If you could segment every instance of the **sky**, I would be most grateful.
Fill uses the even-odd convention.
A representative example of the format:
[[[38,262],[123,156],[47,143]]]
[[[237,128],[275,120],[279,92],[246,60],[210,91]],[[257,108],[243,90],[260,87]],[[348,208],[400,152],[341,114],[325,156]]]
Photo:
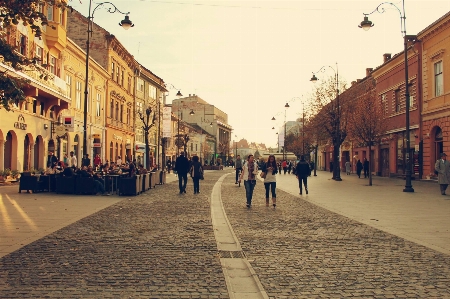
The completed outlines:
[[[294,0],[290,1],[216,0],[110,0],[121,11],[130,12],[129,17],[136,26],[126,31],[117,24],[123,19],[122,15],[108,13],[106,4],[95,11],[94,21],[114,35],[139,62],[165,81],[169,87],[174,86],[185,96],[195,94],[228,114],[228,123],[233,127],[232,140],[244,138],[251,142],[264,143],[268,146],[277,147],[277,133],[282,127],[286,116],[286,122],[301,117],[304,108],[308,112],[309,96],[315,87],[310,81],[312,74],[325,66],[324,71],[315,75],[321,80],[338,73],[340,78],[348,83],[365,77],[366,68],[375,68],[383,63],[383,53],[397,53],[403,50],[403,40],[401,30],[402,1],[393,2],[400,10],[391,5],[384,5],[385,13],[374,12],[369,18],[375,25],[368,32],[358,28],[364,13],[371,13],[382,1],[361,0],[357,1],[314,1]],[[417,34],[450,10],[450,0],[431,0],[413,1],[405,0],[406,34]],[[89,0],[72,0],[69,4],[84,15],[88,15]],[[170,88],[168,99],[169,105],[178,91]],[[285,112],[286,102],[290,106]]]

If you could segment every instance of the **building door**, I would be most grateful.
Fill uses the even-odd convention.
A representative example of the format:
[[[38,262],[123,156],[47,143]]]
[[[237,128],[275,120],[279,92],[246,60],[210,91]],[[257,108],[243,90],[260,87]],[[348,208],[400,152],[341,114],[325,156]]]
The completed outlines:
[[[29,170],[31,167],[30,162],[31,164],[31,149],[30,140],[28,134],[26,134],[24,140],[24,149],[23,166],[23,170]]]
[[[385,177],[389,177],[390,176],[389,165],[389,148],[384,148],[386,149],[381,149],[380,156],[381,154],[380,160],[381,176]]]

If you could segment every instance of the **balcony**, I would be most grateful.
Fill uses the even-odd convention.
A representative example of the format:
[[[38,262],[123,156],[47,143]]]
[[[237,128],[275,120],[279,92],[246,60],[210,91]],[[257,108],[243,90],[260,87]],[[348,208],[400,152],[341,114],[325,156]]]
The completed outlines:
[[[49,21],[49,26],[47,26],[45,33],[46,41],[47,45],[49,48],[53,47],[59,50],[59,51],[63,51],[65,49],[67,42],[67,38],[66,29],[59,23],[53,21]]]
[[[110,127],[124,131],[129,132],[134,134],[134,129],[132,125],[128,125],[110,117],[107,117],[106,122],[106,126],[109,127]]]

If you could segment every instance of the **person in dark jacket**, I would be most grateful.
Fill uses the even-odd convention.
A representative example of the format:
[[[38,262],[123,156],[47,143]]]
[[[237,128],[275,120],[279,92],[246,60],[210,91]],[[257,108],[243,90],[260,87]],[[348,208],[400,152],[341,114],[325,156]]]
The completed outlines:
[[[363,166],[360,160],[358,160],[356,165],[356,169],[358,177],[359,178],[360,178],[362,169],[363,169]]]
[[[199,190],[199,182],[200,180],[203,176],[203,169],[200,162],[199,163],[199,158],[198,156],[194,156],[192,159],[191,167],[189,172],[193,180],[194,190],[194,194],[200,193]]]
[[[190,165],[188,159],[184,156],[184,152],[180,152],[180,156],[176,159],[175,164],[175,171],[176,169],[178,175],[179,185],[180,194],[185,193],[186,193],[187,175],[188,172],[190,168]]]
[[[364,173],[364,178],[370,177],[369,176],[369,162],[365,157],[364,159],[363,167]]]
[[[307,177],[311,175],[311,170],[309,165],[305,160],[304,156],[302,155],[299,162],[296,167],[296,176],[299,181],[300,196],[301,194],[302,196],[302,181],[305,188],[306,194],[308,194],[307,179]]]

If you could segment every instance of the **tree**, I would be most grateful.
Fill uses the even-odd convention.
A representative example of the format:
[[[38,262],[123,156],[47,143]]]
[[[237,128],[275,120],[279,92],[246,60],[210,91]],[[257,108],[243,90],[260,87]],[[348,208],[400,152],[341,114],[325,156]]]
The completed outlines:
[[[10,66],[17,71],[28,69],[34,69],[37,59],[33,57],[31,58],[20,55],[16,51],[16,45],[9,45],[5,37],[10,27],[18,25],[20,22],[31,29],[35,36],[40,38],[42,34],[41,26],[48,26],[48,22],[46,17],[43,13],[39,12],[39,6],[46,4],[55,6],[63,9],[70,8],[65,1],[57,0],[0,0],[0,27],[5,28],[7,32],[0,32],[0,55],[2,56],[4,63]],[[0,106],[9,111],[11,104],[25,100],[26,96],[22,88],[30,82],[7,70],[0,73]]]
[[[310,101],[312,110],[317,111],[316,128],[320,128],[326,132],[333,146],[333,179],[341,180],[340,177],[339,152],[341,146],[347,136],[348,116],[348,112],[353,110],[349,103],[349,95],[340,94],[340,91],[336,85],[335,77],[330,77],[319,85],[312,96]],[[345,82],[338,82],[340,87],[345,91]]]
[[[383,109],[383,103],[379,102],[376,95],[376,82],[372,77],[368,77],[367,79],[358,83],[359,87],[355,87],[357,93],[354,102],[355,112],[350,114],[349,136],[356,141],[366,144],[369,148],[369,157],[371,152],[371,146],[380,141],[381,135],[385,133],[387,129],[387,123]],[[369,158],[369,185],[372,186],[371,160]]]

